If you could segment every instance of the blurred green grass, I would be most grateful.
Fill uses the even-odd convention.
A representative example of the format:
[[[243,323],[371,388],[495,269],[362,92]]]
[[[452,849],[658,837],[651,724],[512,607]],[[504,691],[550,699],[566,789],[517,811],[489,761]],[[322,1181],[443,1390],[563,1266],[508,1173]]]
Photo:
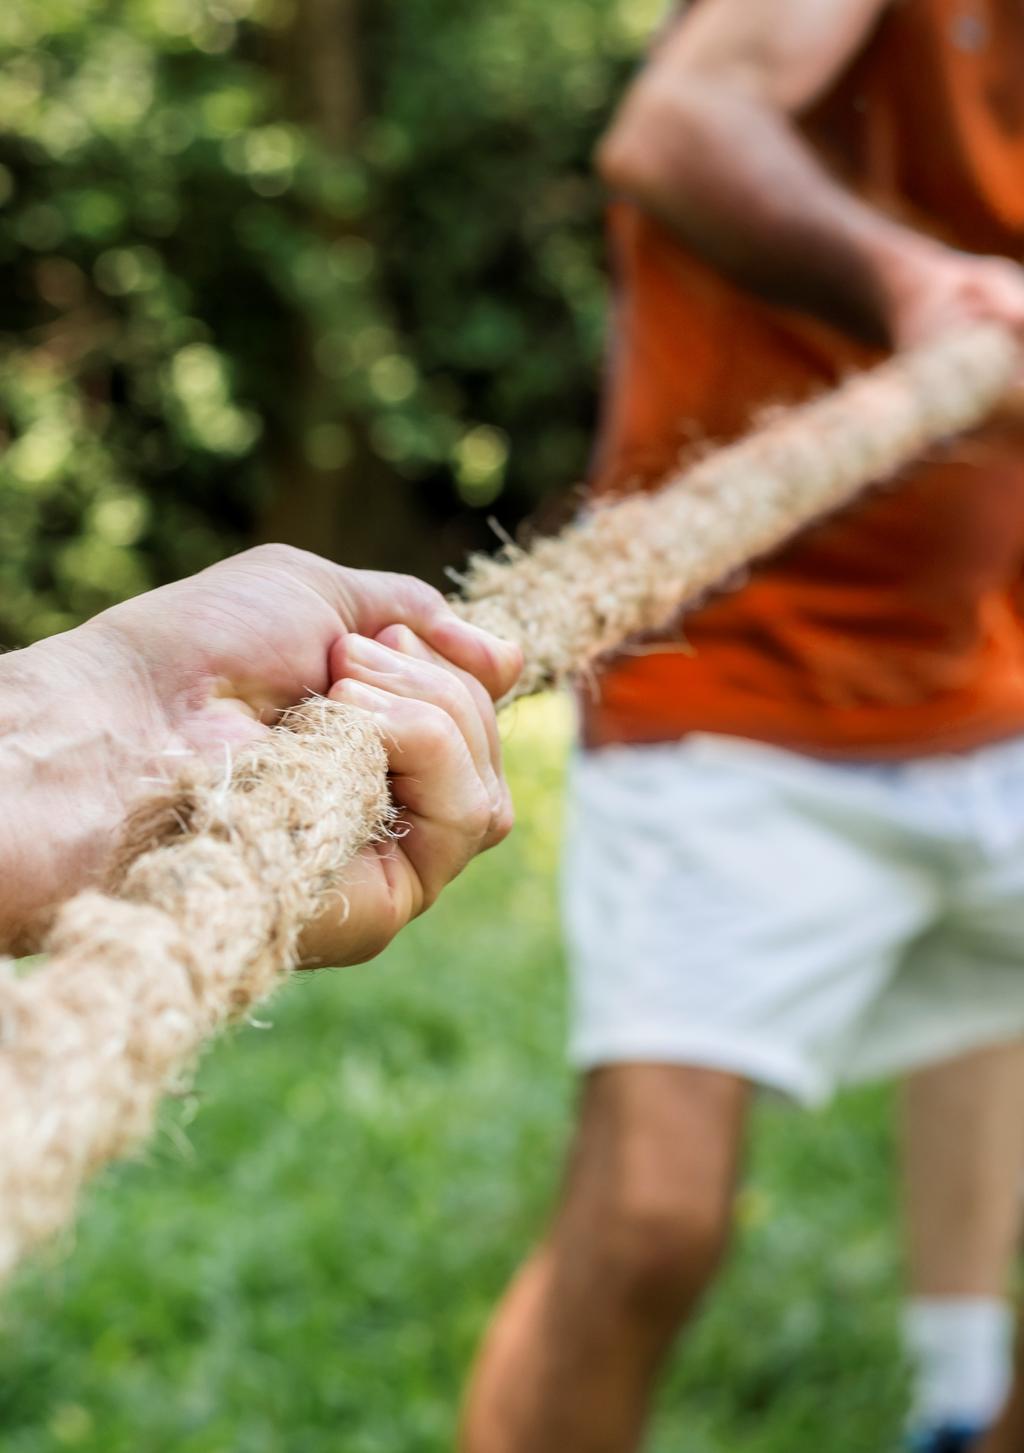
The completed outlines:
[[[461,1381],[495,1296],[546,1216],[569,1123],[573,1085],[561,1059],[565,1016],[555,897],[561,774],[569,728],[564,702],[526,703],[508,727],[508,755],[521,820],[512,840],[480,862],[383,960],[363,970],[304,977],[263,1012],[273,1027],[236,1032],[207,1057],[193,1095],[173,1106],[144,1161],[114,1170],[91,1195],[72,1243],[22,1273],[0,1309],[0,1449],[19,1453],[438,1453],[449,1448]],[[736,1251],[723,1285],[670,1370],[650,1442],[653,1453],[884,1453],[895,1446],[904,1386],[894,1334],[899,1274],[887,1095],[871,1090],[813,1116],[765,1103],[758,1112]]]

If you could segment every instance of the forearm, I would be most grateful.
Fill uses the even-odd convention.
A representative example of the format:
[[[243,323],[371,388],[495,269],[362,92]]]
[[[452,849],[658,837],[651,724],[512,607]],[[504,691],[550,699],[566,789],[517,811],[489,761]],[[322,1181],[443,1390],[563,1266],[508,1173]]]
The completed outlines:
[[[827,173],[784,113],[745,96],[741,91],[697,77],[640,83],[603,144],[598,161],[610,185],[629,194],[669,225],[690,249],[743,286],[772,301],[809,310],[875,341],[888,341],[894,302],[917,259],[935,245],[860,201]]]
[[[0,952],[30,951],[38,947],[39,934],[54,906],[97,873],[123,821],[124,809],[145,770],[141,744],[146,737],[137,718],[133,693],[118,677],[116,655],[98,652],[86,627],[0,658]]]

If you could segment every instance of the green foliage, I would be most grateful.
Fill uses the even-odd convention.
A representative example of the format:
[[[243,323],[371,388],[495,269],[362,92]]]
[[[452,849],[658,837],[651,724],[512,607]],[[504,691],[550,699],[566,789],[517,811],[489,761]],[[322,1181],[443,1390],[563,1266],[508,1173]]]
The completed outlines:
[[[219,530],[232,525],[252,499],[263,423],[240,340],[261,314],[280,330],[285,315],[265,275],[229,240],[255,193],[229,164],[229,142],[249,131],[271,104],[270,89],[260,71],[234,54],[217,54],[215,30],[187,33],[190,5],[17,0],[0,16],[0,110],[7,128],[0,142],[5,218],[0,244],[5,299],[0,404],[12,443],[2,462],[4,548],[0,570],[0,635],[12,642],[57,629],[166,574],[191,569],[220,554]]]
[[[661,0],[365,1],[360,56],[365,114],[344,151],[330,146],[291,69],[297,0],[6,0],[0,7],[0,432],[0,639],[10,645],[60,628],[128,593],[207,562],[245,539],[301,469],[360,499],[365,458],[397,472],[421,520],[460,541],[491,506],[509,522],[578,475],[585,461],[603,316],[599,199],[587,173],[590,146]],[[372,970],[305,980],[270,1011],[276,1028],[232,1037],[206,1063],[197,1098],[174,1110],[146,1163],[118,1169],[92,1197],[71,1257],[32,1267],[0,1305],[0,1441],[7,1453],[437,1453],[449,1447],[460,1381],[491,1304],[545,1215],[568,1122],[570,1085],[561,1057],[561,992],[553,894],[560,731],[545,704],[530,706],[511,733],[521,826]],[[894,1263],[885,1101],[869,1094],[817,1119],[764,1110],[761,1145],[742,1200],[745,1235],[729,1280],[667,1386],[654,1453],[787,1453],[801,1446],[850,1453],[884,1445],[898,1423],[901,1381],[892,1351]]]
[[[574,481],[585,459],[604,315],[598,195],[590,177],[589,156],[601,122],[622,88],[625,62],[636,50],[658,6],[633,0],[520,0],[504,7],[414,0],[401,6],[381,7],[369,50],[385,60],[378,73],[380,119],[368,128],[365,145],[381,177],[387,243],[380,250],[390,296],[409,335],[419,373],[445,386],[427,413],[465,425],[476,419],[495,425],[484,448],[480,428],[465,430],[455,448],[456,483],[469,501],[490,504],[506,480],[521,506]],[[513,456],[506,472],[504,452],[511,442]],[[398,465],[425,463],[413,454]]]
[[[509,756],[521,826],[501,849],[485,857],[379,962],[362,970],[304,978],[260,1014],[273,1027],[240,1031],[208,1058],[195,1097],[172,1111],[147,1163],[119,1168],[94,1190],[67,1257],[43,1258],[0,1302],[0,1445],[12,1453],[448,1453],[462,1380],[494,1300],[547,1216],[571,1113],[571,1086],[562,1058],[562,986],[554,903],[560,764],[568,727],[555,702],[527,703],[510,728]],[[819,1116],[763,1105],[741,1200],[741,1234],[726,1281],[671,1370],[650,1444],[651,1453],[856,1453],[896,1447],[904,1388],[896,1349],[897,1239],[886,1097],[871,1091]]]
[[[1,464],[0,640],[13,644],[69,624],[129,592],[204,564],[252,536],[269,504],[304,470],[322,474],[324,489],[360,494],[367,456],[401,476],[413,520],[463,543],[495,500],[510,525],[546,494],[569,486],[584,468],[602,329],[600,202],[587,169],[591,145],[659,0],[512,0],[502,7],[441,0],[364,7],[357,69],[365,95],[346,145],[328,145],[315,101],[304,94],[312,57],[295,54],[305,0],[9,0],[0,10],[0,431],[12,444]]]

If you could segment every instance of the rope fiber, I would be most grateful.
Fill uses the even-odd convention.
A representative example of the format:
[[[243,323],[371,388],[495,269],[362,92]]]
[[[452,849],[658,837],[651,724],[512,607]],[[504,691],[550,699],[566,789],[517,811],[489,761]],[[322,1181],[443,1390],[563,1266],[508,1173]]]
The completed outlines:
[[[296,709],[267,741],[238,755],[229,778],[199,762],[133,816],[114,888],[80,893],[59,910],[44,966],[20,978],[8,964],[0,980],[0,1104],[5,1132],[0,1157],[0,1277],[8,1274],[29,1249],[70,1224],[83,1185],[107,1163],[137,1148],[149,1136],[161,1097],[183,1082],[208,1038],[245,1015],[295,968],[300,933],[328,901],[348,860],[364,845],[388,832],[392,817],[383,744],[366,717],[318,698]],[[821,515],[843,506],[868,484],[891,477],[936,443],[979,424],[1004,395],[1022,361],[1017,342],[1001,328],[979,324],[854,378],[833,393],[780,415],[741,442],[708,456],[653,495],[636,495],[586,514],[558,536],[470,562],[458,609],[473,622],[522,645],[526,665],[514,695],[531,694],[572,677],[635,634],[651,632]]]

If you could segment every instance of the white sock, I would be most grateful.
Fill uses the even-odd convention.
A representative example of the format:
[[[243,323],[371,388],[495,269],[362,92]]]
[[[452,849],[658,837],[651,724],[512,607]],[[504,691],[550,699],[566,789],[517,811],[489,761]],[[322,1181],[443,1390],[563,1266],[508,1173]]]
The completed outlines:
[[[908,1298],[904,1311],[904,1342],[914,1375],[914,1394],[911,1417],[912,1425],[928,1427],[950,1424],[984,1428],[994,1422],[1009,1392],[1013,1374],[1014,1312],[1006,1302],[995,1297]]]

